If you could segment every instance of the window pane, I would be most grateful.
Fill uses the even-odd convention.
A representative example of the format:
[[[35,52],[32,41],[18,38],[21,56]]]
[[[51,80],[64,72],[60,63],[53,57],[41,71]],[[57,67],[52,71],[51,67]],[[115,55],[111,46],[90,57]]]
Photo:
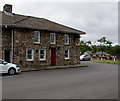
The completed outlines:
[[[34,41],[37,42],[38,40],[38,34],[36,33],[34,33]]]
[[[27,52],[27,59],[33,59],[33,49],[28,49]]]
[[[40,59],[44,59],[44,55],[40,55]]]
[[[32,55],[28,55],[28,59],[32,59]]]
[[[68,50],[65,50],[66,55],[68,52]]]
[[[41,59],[45,60],[46,54],[46,50],[45,49],[41,49],[40,52],[40,59]]]
[[[69,44],[69,36],[68,35],[64,35],[64,42],[65,44]]]
[[[28,50],[28,54],[32,54],[32,50]]]
[[[51,43],[55,43],[55,33],[51,33],[50,36],[50,41]]]
[[[65,50],[64,56],[65,54],[65,59],[68,59],[69,57],[69,50]]]
[[[44,50],[40,50],[40,54],[43,54],[44,56]]]
[[[39,42],[40,38],[39,40],[40,36],[40,32],[39,31],[35,31],[34,34],[34,42]]]
[[[65,58],[68,58],[68,54],[65,54]]]

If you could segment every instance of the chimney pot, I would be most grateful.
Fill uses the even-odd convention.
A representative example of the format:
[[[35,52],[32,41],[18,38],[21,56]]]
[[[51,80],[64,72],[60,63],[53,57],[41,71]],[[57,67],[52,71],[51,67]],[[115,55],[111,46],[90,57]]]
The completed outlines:
[[[4,13],[5,12],[12,13],[12,5],[8,4],[5,4],[3,8]]]

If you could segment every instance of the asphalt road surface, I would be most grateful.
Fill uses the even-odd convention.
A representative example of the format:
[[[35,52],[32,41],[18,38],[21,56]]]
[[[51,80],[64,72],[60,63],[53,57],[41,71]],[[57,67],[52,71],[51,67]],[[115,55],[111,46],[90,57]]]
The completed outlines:
[[[88,67],[74,68],[65,69],[45,70],[38,71],[24,72],[20,73],[22,74],[11,76],[3,76],[3,83],[2,81],[3,89],[3,96],[2,94],[3,99],[117,99],[118,97],[118,65],[112,64],[106,64],[87,62],[83,62],[88,65]]]

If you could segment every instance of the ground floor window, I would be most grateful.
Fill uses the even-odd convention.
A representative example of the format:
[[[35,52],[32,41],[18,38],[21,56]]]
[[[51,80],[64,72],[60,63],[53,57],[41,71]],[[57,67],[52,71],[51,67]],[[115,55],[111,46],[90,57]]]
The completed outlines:
[[[33,61],[34,59],[34,49],[27,49],[26,51],[26,55],[27,61]]]
[[[67,49],[65,49],[64,54],[65,59],[69,59],[69,50]]]
[[[39,54],[40,61],[41,60],[46,60],[46,50],[44,49],[40,49]]]

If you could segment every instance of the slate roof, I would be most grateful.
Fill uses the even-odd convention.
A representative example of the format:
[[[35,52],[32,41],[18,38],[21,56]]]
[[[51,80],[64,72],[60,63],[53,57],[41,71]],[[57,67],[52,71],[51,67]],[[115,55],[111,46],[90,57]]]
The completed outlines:
[[[106,54],[108,53],[104,52],[99,51],[101,52],[96,52],[95,55],[108,55]]]
[[[86,51],[86,53],[88,53],[90,55],[94,54],[90,51]]]
[[[10,15],[6,15],[5,13],[1,12],[0,11],[0,15],[2,15],[2,26],[5,27],[3,26],[12,27],[22,28],[35,29],[49,31],[64,33],[74,34],[78,34],[83,35],[81,34],[86,34],[85,32],[69,27],[59,24],[49,20],[43,18],[39,18],[35,17],[22,15],[12,13],[14,14]]]

